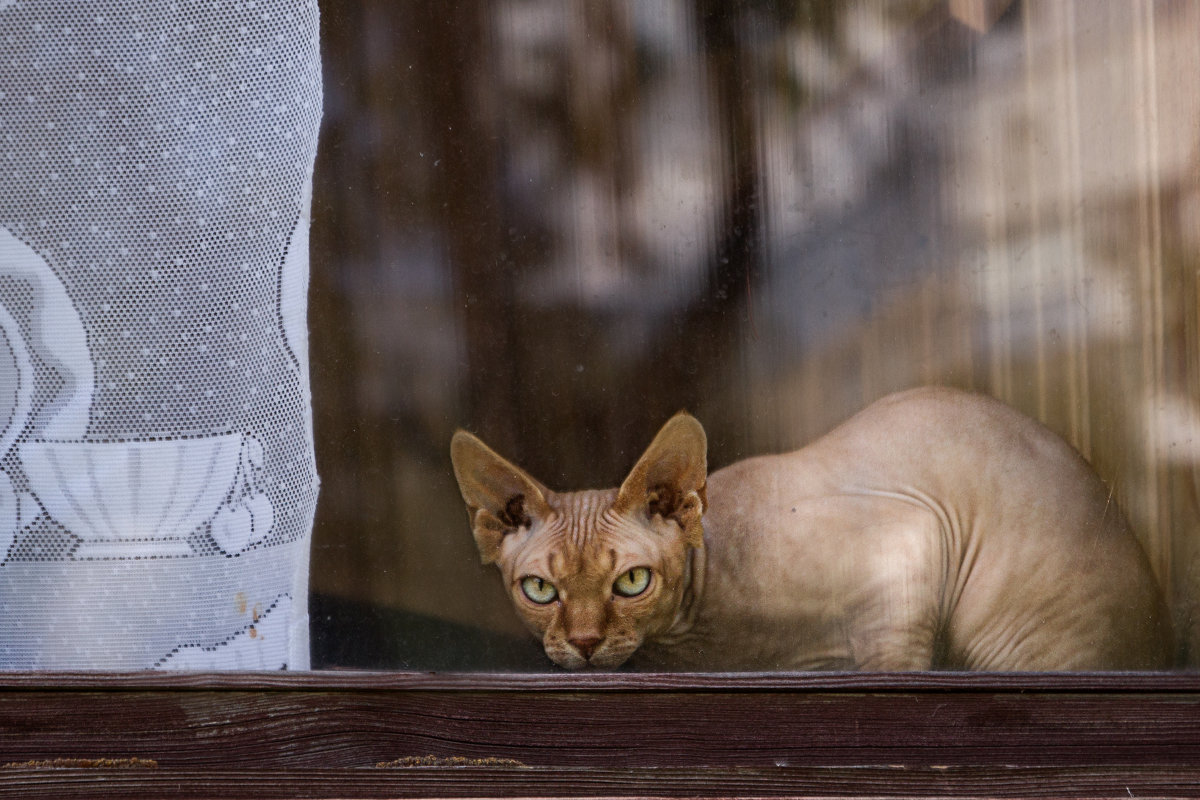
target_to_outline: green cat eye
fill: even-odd
[[[556,587],[551,583],[538,576],[529,576],[522,579],[521,588],[526,597],[535,603],[544,605],[552,602],[557,598],[558,594]]]
[[[648,588],[651,578],[651,569],[644,567],[635,567],[621,574],[613,584],[613,591],[620,596],[633,597],[641,594]]]

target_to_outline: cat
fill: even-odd
[[[997,400],[945,388],[920,388],[883,398],[809,446],[788,454],[753,457],[707,475],[706,435],[697,419],[683,412],[668,420],[618,489],[556,493],[460,429],[451,440],[452,462],[483,563],[496,563],[516,610],[553,662],[567,669],[616,668],[632,657],[636,668],[663,670],[1103,670],[1164,668],[1172,661],[1171,619],[1146,557],[1107,488],[1081,456],[1057,435]]]

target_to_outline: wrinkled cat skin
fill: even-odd
[[[618,490],[555,493],[462,430],[452,439],[452,460],[482,559],[498,565],[517,611],[554,662],[568,669],[617,667],[632,656],[640,668],[703,670],[863,669],[1076,670],[1152,669],[1169,666],[1173,648],[1169,615],[1145,556],[1101,480],[1070,446],[1042,426],[993,399],[931,387],[885,397],[811,445],[791,453],[746,459],[706,477],[706,437],[698,421],[682,413],[666,424]]]

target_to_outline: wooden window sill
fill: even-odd
[[[306,797],[605,796],[958,796],[1022,797],[1077,796],[1200,796],[1200,675],[1192,674],[686,674],[448,674],[321,671],[306,673],[0,673],[0,793],[24,797]]]

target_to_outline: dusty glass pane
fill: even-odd
[[[313,666],[543,670],[552,666],[518,620],[495,569],[481,565],[449,459],[450,435],[465,427],[554,490],[617,486],[669,416],[685,408],[705,425],[709,467],[801,447],[890,391],[934,383],[988,394],[1045,423],[1090,460],[1127,516],[1172,607],[1182,664],[1194,664],[1190,598],[1197,595],[1198,321],[1200,5],[1138,2],[710,2],[706,0],[510,0],[485,4],[376,1],[324,5],[325,114],[314,191],[310,328],[321,492],[312,560]]]

